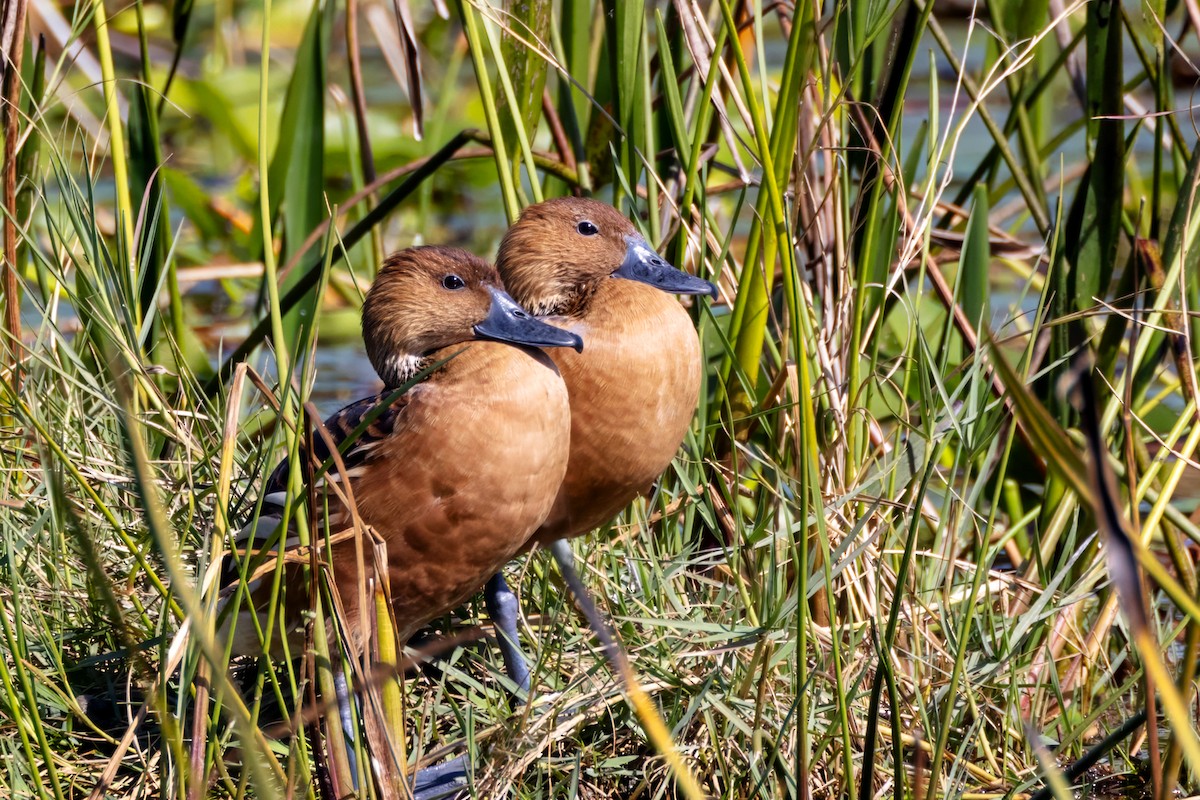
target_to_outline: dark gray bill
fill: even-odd
[[[514,344],[541,347],[571,347],[580,353],[584,347],[581,336],[543,322],[527,312],[502,290],[489,286],[491,297],[490,311],[484,321],[474,326],[476,337]]]
[[[700,295],[708,295],[716,299],[718,290],[712,283],[684,272],[672,266],[660,256],[639,236],[628,236],[626,254],[621,266],[613,274],[613,276],[641,282],[672,294]]]

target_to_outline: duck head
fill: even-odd
[[[522,305],[539,315],[578,313],[603,280],[626,279],[644,283],[668,293],[717,296],[717,289],[713,284],[677,269],[660,257],[624,216],[610,205],[590,199],[564,197],[530,206],[507,232],[501,243],[497,259],[497,266],[507,288]]]
[[[443,348],[475,340],[489,340],[530,347],[571,347],[580,351],[584,343],[578,335],[542,322],[525,311],[504,290],[497,270],[482,259],[459,249],[441,247],[414,247],[395,253],[386,260],[364,302],[362,320],[364,341],[371,363],[387,386],[398,386],[427,366],[432,355]]]

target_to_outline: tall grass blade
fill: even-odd
[[[323,199],[325,139],[324,132],[324,101],[326,90],[326,68],[335,4],[327,0],[314,4],[296,54],[296,61],[288,86],[278,127],[279,136],[270,165],[270,209],[278,208],[284,232],[284,245],[280,256],[286,262],[289,256],[321,222],[326,212]],[[289,346],[295,346],[302,325],[311,323],[316,314],[319,298],[313,297],[299,304],[284,315],[284,330]],[[281,290],[286,292],[295,286],[301,276],[294,272],[283,281]],[[267,131],[260,131],[260,137],[264,137]]]
[[[542,110],[542,97],[547,75],[548,63],[533,47],[549,40],[552,4],[549,0],[531,0],[510,5],[500,34],[502,62],[508,69],[508,79],[513,89],[513,96],[504,95],[499,104],[504,139],[509,142],[517,138],[518,124],[522,132],[530,136],[537,130]]]
[[[1087,84],[1088,138],[1094,152],[1080,191],[1086,191],[1078,224],[1067,228],[1068,256],[1073,266],[1069,290],[1075,309],[1090,308],[1094,298],[1105,293],[1114,271],[1117,244],[1121,231],[1121,205],[1113,199],[1122,197],[1125,159],[1125,145],[1122,120],[1117,118],[1123,112],[1122,25],[1119,4],[1103,2],[1089,5],[1087,12]]]

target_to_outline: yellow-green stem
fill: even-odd
[[[116,214],[120,231],[124,237],[132,268],[137,250],[134,238],[134,215],[129,192],[129,172],[126,154],[123,124],[121,118],[105,8],[102,0],[94,0],[94,16],[93,21],[96,33],[96,53],[100,63],[107,124],[110,144],[110,158],[112,163],[116,198]]]

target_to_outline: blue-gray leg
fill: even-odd
[[[500,573],[490,579],[485,588],[485,598],[489,614],[497,631],[497,637],[508,674],[527,697],[530,684],[529,668],[517,640],[517,622],[519,618],[519,602]],[[623,680],[631,673],[627,659],[607,621],[595,605],[574,568],[574,556],[566,540],[556,540],[549,548],[572,594],[597,636],[614,672]],[[458,796],[465,788],[469,763],[466,756],[460,756],[446,762],[423,769],[415,776],[413,789],[416,800],[436,800]]]
[[[619,643],[607,619],[600,611],[588,592],[574,566],[574,555],[568,542],[564,539],[558,539],[547,546],[558,566],[561,574],[576,602],[578,608],[582,612],[600,643],[604,654],[614,672],[623,683],[632,675],[627,655]]]
[[[357,737],[357,732],[351,707],[352,699],[344,672],[341,668],[336,668],[334,677],[336,697],[340,720],[345,739],[350,773],[353,777],[354,789],[358,790],[358,773],[355,744]]]
[[[506,671],[519,689],[513,701],[520,704],[528,695],[530,687],[530,670],[518,643],[519,601],[506,582],[502,574],[498,573],[487,582],[484,592],[487,611],[493,622]],[[470,763],[467,756],[460,756],[422,769],[413,777],[413,796],[415,800],[442,800],[446,798],[465,797]]]
[[[419,770],[413,779],[413,800],[443,800],[449,798],[466,797],[469,763],[467,756],[463,755]]]
[[[527,661],[518,644],[517,627],[520,604],[501,574],[496,574],[485,585],[485,598],[488,612],[493,621],[507,672],[525,697],[529,693],[530,673]],[[591,599],[574,568],[574,556],[566,541],[558,540],[549,547],[574,597],[600,640],[604,651],[615,671],[622,679],[629,673],[629,665],[608,624]],[[441,800],[445,798],[464,796],[470,763],[464,755],[421,770],[414,777],[413,791],[415,800]]]
[[[420,770],[413,777],[412,797],[416,800],[446,800],[453,797],[465,797],[470,763],[465,756],[460,756]],[[358,774],[354,744],[358,736],[350,703],[355,702],[350,692],[344,672],[338,670],[335,675],[335,688],[340,720],[345,736],[351,773],[354,777],[354,790],[358,790]]]
[[[517,628],[520,610],[518,599],[509,587],[501,573],[497,573],[487,582],[484,592],[487,610],[493,622],[506,671],[518,688],[514,701],[520,704],[530,691],[530,670],[526,659],[520,648]]]

